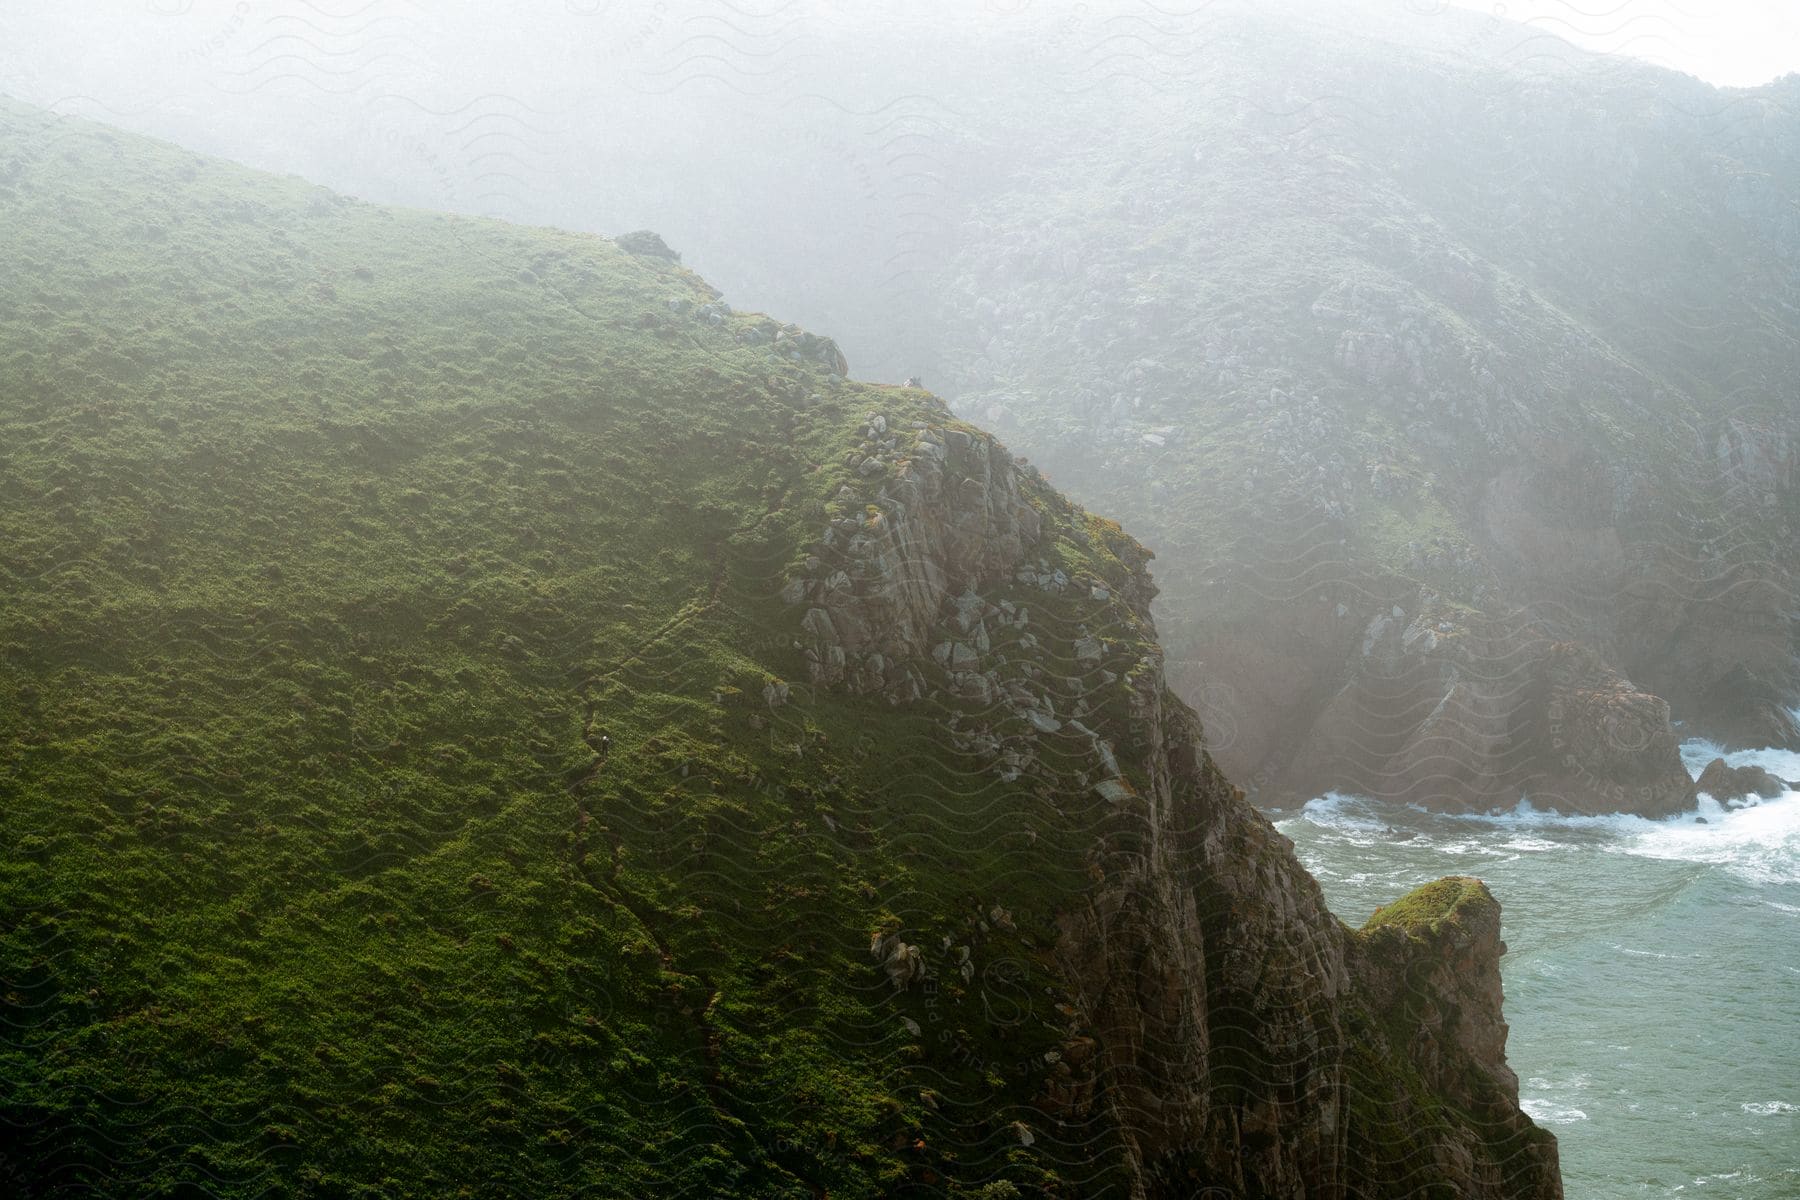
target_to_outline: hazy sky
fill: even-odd
[[[1027,24],[1068,41],[1109,32],[1123,19],[1140,29],[1192,26],[1237,5],[1325,14],[1359,29],[1376,22],[1404,38],[1427,29],[1449,7],[1497,16],[1593,50],[1637,57],[1726,86],[1755,86],[1800,69],[1800,0],[906,0],[517,0],[491,7],[472,0],[81,0],[0,0],[0,90],[39,99],[83,92],[117,108],[166,98],[183,83],[205,76],[215,88],[233,89],[233,77],[260,85],[268,67],[325,55],[336,67],[348,48],[379,40],[391,66],[424,39],[439,36],[499,48],[526,44],[551,67],[571,54],[574,41],[590,59],[598,43],[606,60],[590,64],[601,71],[663,52],[671,39],[703,58],[719,29],[756,39],[757,58],[781,51],[815,25],[841,23],[851,13],[863,24],[926,18],[963,25],[976,37]],[[250,80],[245,58],[261,63]]]
[[[1800,70],[1800,0],[1456,0],[1457,6],[1528,23],[1590,49],[1635,56],[1691,74],[1720,86],[1752,86]],[[1439,0],[1408,0],[1419,12],[1428,12]]]
[[[819,323],[846,340],[892,341],[893,296],[858,307],[870,287],[859,279],[826,296],[756,248],[808,237],[830,241],[835,260],[877,263],[877,291],[925,286],[915,267],[959,217],[958,189],[986,167],[962,117],[995,103],[984,90],[1026,79],[1069,103],[1102,89],[1175,95],[1258,58],[1238,46],[1288,23],[1353,66],[1360,46],[1390,44],[1530,75],[1564,62],[1567,40],[1587,49],[1636,56],[1724,85],[1756,85],[1800,68],[1800,0],[505,0],[0,0],[0,93],[170,139],[193,149],[311,180],[366,199],[600,232],[652,227],[739,301]],[[1300,63],[1257,84],[1281,112],[1307,110],[1304,139],[1354,138],[1369,102]],[[1717,111],[1725,123],[1749,113],[1685,85],[1673,91],[1691,111]]]

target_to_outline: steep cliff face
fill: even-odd
[[[945,600],[1010,573],[1040,538],[1040,517],[1022,497],[1012,459],[994,448],[991,440],[962,429],[931,428],[923,423],[893,429],[879,412],[868,419],[862,443],[843,457],[870,496],[865,504],[860,491],[845,483],[836,499],[850,510],[834,519],[805,565],[810,573],[794,579],[783,592],[785,600],[809,605],[803,622],[809,678],[817,684],[845,683],[851,692],[884,691],[895,699],[920,697],[921,675],[913,660],[931,643]],[[958,609],[958,631],[986,652],[988,606],[965,605]]]
[[[1793,558],[1795,514],[1800,512],[1800,416],[1790,399],[1773,413],[1733,415],[1698,428],[1690,493],[1702,511],[1723,512],[1727,519],[1676,532],[1658,554],[1650,555],[1621,583],[1617,625],[1607,631],[1627,669],[1670,702],[1694,729],[1732,748],[1776,746],[1800,749],[1800,725],[1794,718],[1800,692],[1800,571]]]
[[[1477,1196],[1555,1194],[1553,1144],[1510,1110],[1484,1125],[1443,1080],[1499,1045],[1492,1012],[1458,999],[1438,951],[1419,944],[1419,1021],[1389,1029],[1362,978],[1364,942],[1333,919],[1287,847],[1209,762],[1193,713],[1168,693],[1143,546],[1069,502],[929,394],[848,381],[830,340],[727,306],[651,235],[608,240],[379,208],[0,100],[0,210],[0,459],[0,754],[7,803],[0,805],[0,1074],[10,1174],[34,1191],[303,1197],[365,1190],[442,1195],[1008,1196],[1367,1195],[1436,1184]],[[1478,1035],[1441,1034],[1456,1003]]]
[[[1101,1122],[1120,1146],[1131,1196],[1381,1196],[1437,1186],[1471,1197],[1560,1196],[1554,1140],[1518,1111],[1516,1079],[1504,1061],[1498,905],[1477,880],[1444,880],[1389,906],[1360,934],[1335,919],[1287,843],[1210,761],[1198,717],[1170,692],[1149,614],[1148,554],[1121,533],[1096,528],[989,438],[952,422],[923,422],[903,431],[875,411],[855,452],[863,482],[838,494],[847,515],[834,518],[783,593],[802,613],[806,661],[820,683],[934,708],[948,735],[977,748],[1000,778],[1032,784],[1048,797],[1098,794],[1108,807],[1088,846],[1089,887],[1061,906],[1054,962],[1069,995],[1066,1036],[1036,1102],[1058,1125]],[[1075,546],[1101,550],[1117,569],[1089,578],[1048,560]],[[1077,600],[1076,612],[1032,620],[1032,598]]]
[[[844,327],[862,369],[893,380],[921,370],[963,416],[998,431],[1081,502],[1119,519],[1158,550],[1159,622],[1176,690],[1203,713],[1215,758],[1261,803],[1293,804],[1335,786],[1461,811],[1533,803],[1578,812],[1670,813],[1691,795],[1669,746],[1679,732],[1745,745],[1800,745],[1790,708],[1800,702],[1795,377],[1800,355],[1793,301],[1796,95],[1792,82],[1725,94],[1677,73],[1584,53],[1455,6],[1407,16],[1391,5],[1198,5],[1162,30],[1143,58],[1110,56],[1107,42],[1030,5],[965,26],[938,22],[910,32],[904,79],[869,61],[866,77],[905,94],[978,99],[931,138],[946,187],[930,234],[894,228],[906,255],[905,286],[858,295]],[[887,249],[862,259],[840,248],[809,282],[826,291],[879,270]],[[820,260],[816,248],[757,231],[772,274]],[[1576,680],[1553,665],[1551,648],[1569,642],[1593,652]],[[838,119],[791,117],[812,132]]]
[[[1529,1194],[1555,1166],[1555,1147],[1518,1112],[1518,1079],[1506,1062],[1499,957],[1504,954],[1499,904],[1477,879],[1443,878],[1378,911],[1361,930],[1352,969],[1358,990],[1394,1048],[1400,1051],[1430,1094],[1443,1098],[1468,1124],[1418,1145],[1458,1182],[1463,1194]]]

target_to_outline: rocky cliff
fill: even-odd
[[[1169,692],[1142,545],[1083,510],[929,393],[852,382],[832,340],[728,305],[653,234],[613,240],[375,206],[0,100],[0,476],[0,995],[0,1107],[13,1192],[107,1196],[527,1195],[1383,1196],[1432,1188],[1483,1197],[1556,1195],[1555,1147],[1511,1103],[1494,988],[1498,944],[1434,927],[1378,941],[1340,925],[1280,837],[1211,764],[1195,714]]]
[[[802,73],[843,107],[774,102],[718,114],[736,134],[685,171],[728,174],[759,202],[724,206],[702,190],[653,200],[738,281],[832,326],[868,379],[924,378],[965,418],[996,431],[1080,502],[1123,521],[1158,552],[1158,615],[1175,689],[1202,712],[1217,760],[1261,802],[1288,805],[1341,786],[1457,810],[1534,804],[1664,814],[1685,802],[1669,741],[1699,733],[1736,745],[1800,745],[1796,454],[1800,338],[1794,296],[1800,95],[1793,79],[1731,91],[1637,62],[1579,52],[1544,30],[1441,4],[1220,0],[1183,11],[1134,0],[1114,14],[1118,27],[1159,32],[1129,55],[1108,24],[1055,4],[967,6],[953,18],[838,6],[792,42]],[[889,156],[875,111],[899,97],[916,161]],[[1591,651],[1586,682],[1553,680],[1552,646]],[[1608,694],[1604,709],[1553,691]]]
[[[272,140],[362,194],[484,204],[537,221],[623,227],[651,213],[721,280],[838,334],[866,379],[926,378],[965,417],[999,432],[1080,501],[1124,521],[1159,552],[1159,617],[1176,689],[1206,717],[1213,753],[1262,803],[1304,802],[1321,785],[1364,788],[1458,810],[1536,802],[1659,813],[1678,800],[1666,740],[1698,732],[1736,746],[1800,745],[1796,455],[1800,328],[1792,287],[1800,235],[1800,84],[1725,90],[1636,60],[1583,53],[1546,31],[1452,5],[1378,0],[1216,0],[1175,13],[1152,0],[1123,0],[1105,20],[1078,6],[995,1],[981,6],[836,5],[785,32],[755,87],[696,99],[685,134],[636,148],[594,137],[561,102],[532,106],[544,177],[502,192],[438,117],[408,118],[409,137],[443,155],[366,155],[359,104]],[[1581,644],[1646,698],[1626,718],[1617,704],[1567,764],[1537,664],[1559,643]],[[1406,632],[1425,612],[1483,642],[1492,667],[1435,657],[1397,679],[1385,655],[1361,652],[1371,622],[1392,618]],[[664,80],[685,57],[682,21],[653,21],[624,47],[617,79]],[[258,154],[274,153],[252,104],[233,130],[170,106],[139,118]],[[670,262],[659,238],[626,236],[624,247]],[[730,189],[667,188],[666,178],[730,180]],[[618,111],[657,103],[623,82]],[[521,63],[491,47],[482,69]],[[523,68],[553,93],[560,73]]]
[[[1383,1196],[1439,1186],[1466,1197],[1560,1196],[1554,1140],[1518,1111],[1517,1080],[1505,1063],[1498,905],[1477,880],[1442,880],[1394,904],[1356,933],[1334,918],[1290,847],[1207,756],[1199,718],[1170,691],[1151,622],[1148,553],[1122,533],[1071,508],[989,437],[951,420],[904,423],[875,410],[845,458],[859,478],[836,495],[839,510],[782,593],[800,616],[807,665],[818,683],[931,711],[947,738],[972,748],[990,773],[1074,806],[1085,793],[1105,802],[1086,853],[1090,878],[1082,896],[1060,906],[1054,968],[1071,998],[1056,1062],[1036,1101],[1057,1126],[1104,1127],[1119,1140],[1131,1196]],[[881,939],[874,951],[902,990],[926,979],[902,928]],[[1556,653],[1544,679],[1559,704],[1575,705],[1595,667]]]

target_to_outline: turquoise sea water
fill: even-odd
[[[1633,817],[1567,818],[1522,807],[1510,815],[1482,818],[1441,816],[1352,796],[1329,795],[1276,822],[1320,881],[1333,910],[1353,925],[1415,885],[1448,874],[1471,874],[1486,880],[1502,904],[1508,953],[1503,961],[1510,1062],[1520,1078],[1522,1105],[1559,1137],[1567,1196],[1574,1200],[1693,1196],[1756,1200],[1800,1199],[1800,791],[1730,812],[1702,795],[1700,812],[1656,822]],[[1758,763],[1784,778],[1800,780],[1800,755],[1773,750],[1725,754],[1730,764]],[[1696,740],[1682,750],[1695,775],[1718,749]]]

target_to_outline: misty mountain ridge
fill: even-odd
[[[201,2],[176,12],[0,13],[0,41],[34,48],[1,85],[0,211],[0,751],[6,1093],[14,1175],[107,1194],[479,1194],[1556,1196],[1602,1194],[1721,1181],[1774,1198],[1795,1178],[1769,1149],[1793,1111],[1777,1008],[1800,878],[1800,425],[1800,75],[1729,89],[1477,12],[1430,2],[1123,4],[529,6],[496,26],[475,7],[244,12]]]
[[[109,29],[162,52],[115,63],[94,51],[98,38],[65,15],[17,9],[0,18],[0,33],[37,51],[0,90],[379,200],[608,233],[654,227],[742,306],[782,312],[835,335],[867,377],[901,380],[935,350],[934,336],[911,315],[931,299],[926,276],[990,173],[1013,167],[1018,147],[1036,155],[1083,106],[1183,120],[1211,80],[1241,106],[1283,119],[1299,153],[1373,123],[1409,121],[1413,110],[1318,66],[1330,54],[1462,73],[1458,83],[1503,104],[1515,92],[1580,78],[1630,94],[1647,86],[1730,141],[1738,113],[1793,86],[1725,91],[1634,60],[1593,55],[1537,28],[1450,6],[1395,3],[1210,4],[1179,12],[1145,4],[807,5],[726,16],[703,4],[673,5],[623,21],[528,9],[469,45],[469,10],[441,9],[433,22],[387,8],[363,22],[316,13],[310,26],[199,8],[177,21],[146,10],[111,14]],[[790,252],[825,269],[794,271]],[[834,263],[867,265],[846,277]],[[197,91],[195,71],[214,73]]]
[[[1083,498],[1134,523],[1159,551],[1163,625],[1179,658],[1177,685],[1202,708],[1228,770],[1277,801],[1335,788],[1452,807],[1512,807],[1521,796],[1562,811],[1678,812],[1693,796],[1669,717],[1733,745],[1797,745],[1794,603],[1797,418],[1791,383],[1800,360],[1793,278],[1796,120],[1780,86],[1743,94],[1722,111],[1682,107],[1712,89],[1675,75],[1590,59],[1568,74],[1519,76],[1493,64],[1413,64],[1333,49],[1307,64],[1311,93],[1357,98],[1347,106],[1231,107],[1231,80],[1193,83],[1200,121],[1062,130],[1075,155],[1049,151],[969,219],[941,280],[944,359],[932,370],[963,411],[994,424]]]

